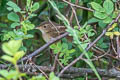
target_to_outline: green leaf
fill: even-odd
[[[12,23],[11,26],[11,28],[15,28],[16,26],[20,26],[20,23],[14,22],[16,23]]]
[[[37,16],[37,14],[31,13],[33,14],[29,13],[29,17],[27,18],[31,18]]]
[[[58,48],[62,46],[61,42],[58,42],[57,45]]]
[[[6,8],[10,11],[14,9],[10,7],[9,7]]]
[[[24,39],[27,39],[35,37],[31,34],[28,34],[24,36]]]
[[[75,3],[77,1],[75,0],[71,0],[72,3]]]
[[[57,7],[60,8],[65,8],[63,7],[67,6],[67,4],[63,2],[59,2],[58,4],[57,2]],[[71,0],[71,2],[72,2],[72,1]]]
[[[90,18],[92,19],[88,20],[88,24],[93,23],[99,22],[99,19],[95,18]]]
[[[88,54],[90,58],[93,56],[93,52],[88,51]]]
[[[27,7],[30,7],[31,1],[32,0],[27,0]]]
[[[1,58],[14,64],[16,64],[16,60],[13,58],[7,55],[2,56]]]
[[[56,45],[54,44],[50,45],[51,50],[52,49],[55,49]]]
[[[7,43],[4,43],[2,46],[3,51],[7,54],[11,56],[13,56],[13,51],[10,50],[12,50]]]
[[[17,6],[14,2],[10,1],[6,4],[9,6],[12,8],[13,8],[14,12],[20,12],[22,10],[18,7],[20,6]]]
[[[117,2],[117,0],[112,0],[113,2]]]
[[[88,32],[88,37],[91,37],[95,35],[95,33],[93,32]]]
[[[39,7],[39,3],[37,2],[35,2],[31,8],[31,11],[34,11],[38,9]]]
[[[12,56],[18,51],[22,44],[22,40],[12,40],[7,43],[3,43],[2,48],[5,53],[11,56]]]
[[[21,22],[22,28],[21,28],[24,33],[27,33],[27,30],[31,30],[34,29],[35,25],[31,23],[31,22],[27,20],[28,21],[23,21]]]
[[[105,0],[103,4],[103,6],[105,9],[105,11],[108,15],[112,13],[114,9],[114,5],[112,1],[110,0]]]
[[[108,46],[106,43],[103,43],[99,45],[99,47],[105,49],[106,48],[107,50]]]
[[[9,13],[7,17],[8,17],[8,19],[12,21],[19,22],[20,21],[19,17],[16,13],[12,12],[10,13]]]
[[[16,52],[15,56],[14,54],[14,59],[17,61],[25,55],[24,51],[18,51],[20,52]]]
[[[0,70],[0,75],[1,75],[6,78],[8,74],[8,71],[6,70]],[[0,78],[0,80],[1,80],[1,79]]]
[[[81,44],[81,46],[85,49],[88,45],[88,43],[85,43]]]
[[[102,21],[104,20],[100,20],[98,23],[98,24],[101,28],[105,28],[107,24]]]
[[[119,12],[118,11],[114,11],[112,15],[112,18],[116,18],[117,17]]]
[[[100,13],[102,12],[95,11],[94,16],[100,19],[104,19],[108,16],[104,13]]]
[[[91,3],[92,8],[96,10],[97,11],[101,12],[105,12],[105,9],[99,4],[95,2],[91,2],[90,5]]]
[[[0,22],[0,27],[7,27],[7,24],[1,23]]]
[[[110,23],[112,20],[112,18],[110,17],[108,17],[102,21],[105,23]]]
[[[51,72],[49,76],[49,80],[59,80],[59,78],[55,76],[54,72]]]
[[[64,55],[64,53],[60,53],[59,57],[63,57]]]
[[[29,80],[46,80],[46,78],[44,76],[40,75],[36,76],[31,76],[33,77]]]
[[[11,80],[12,79],[17,80],[18,79],[20,74],[18,74],[20,73],[14,70],[10,70],[8,75],[7,76],[7,80]]]
[[[4,78],[0,77],[0,80],[6,80]]]
[[[68,49],[68,44],[67,43],[63,43],[62,46],[59,46],[64,48],[62,49]]]
[[[69,53],[71,53],[75,52],[75,49],[71,49],[70,51],[69,49]]]

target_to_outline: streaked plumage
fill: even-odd
[[[39,29],[42,33],[42,36],[45,41],[47,42],[51,40],[53,38],[55,38],[60,35],[64,33],[65,33],[65,31],[66,27],[64,26],[62,26],[54,22],[50,22],[47,21],[43,22],[35,29]]]

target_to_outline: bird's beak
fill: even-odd
[[[39,29],[37,26],[35,29]]]
[[[41,28],[39,27],[34,28],[41,31]]]

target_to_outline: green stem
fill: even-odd
[[[20,74],[20,72],[17,64],[18,63],[14,64],[17,72],[19,73],[17,74]],[[19,76],[19,80],[21,80],[23,79]]]

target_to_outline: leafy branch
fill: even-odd
[[[53,7],[55,9],[59,16],[59,19],[63,21],[64,24],[67,28],[67,32],[69,32],[69,35],[72,36],[73,36],[73,40],[76,45],[78,45],[78,46],[80,50],[81,51],[82,51],[88,60],[89,61],[84,61],[88,64],[90,64],[88,65],[92,68],[99,80],[101,80],[100,76],[99,75],[92,62],[90,59],[88,53],[84,50],[86,49],[82,47],[84,46],[82,46],[80,41],[79,40],[78,36],[76,35],[78,35],[75,30],[71,27],[67,19],[61,14],[56,5],[53,1],[49,0],[48,0]],[[59,76],[63,73],[62,70],[58,76]],[[86,22],[85,26],[87,24]]]

